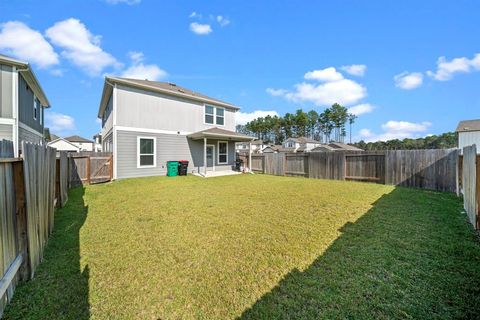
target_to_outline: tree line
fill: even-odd
[[[260,117],[253,120],[244,125],[236,125],[237,132],[257,137],[269,143],[282,144],[285,139],[292,137],[308,137],[324,143],[335,141],[338,142],[344,142],[347,132],[347,125],[348,123],[351,143],[351,130],[356,118],[356,116],[348,112],[348,109],[336,103],[319,114],[315,109],[305,112],[301,109],[297,109],[295,113],[286,113],[283,117],[273,116]]]
[[[448,132],[440,135],[431,135],[423,138],[419,138],[415,139],[407,138],[402,140],[396,139],[386,141],[366,142],[363,140],[353,144],[357,147],[367,151],[372,150],[403,150],[426,149],[434,149],[457,148],[457,138],[455,132]]]

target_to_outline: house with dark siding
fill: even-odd
[[[10,140],[14,142],[14,150],[15,156],[18,156],[21,148],[21,142],[25,141],[33,143],[42,144],[45,142],[44,135],[44,109],[51,106],[29,63],[20,61],[0,54],[0,139]]]

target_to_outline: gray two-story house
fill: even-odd
[[[239,110],[237,106],[181,87],[171,83],[113,77],[106,77],[98,113],[98,117],[102,120],[102,147],[104,152],[113,152],[114,166],[114,179],[145,176],[164,175],[167,170],[167,161],[185,160],[189,161],[188,172],[208,175],[209,171],[231,170],[235,161],[235,142],[253,141],[253,138],[235,132],[235,113]]]
[[[6,139],[14,142],[14,150],[15,156],[18,156],[21,148],[21,141],[25,141],[40,144],[44,144],[44,109],[51,106],[30,65],[26,62],[20,61],[0,54],[0,139]]]

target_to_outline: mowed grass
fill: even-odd
[[[461,212],[462,204],[454,195],[428,191],[371,184],[258,175],[244,175],[206,179],[191,176],[174,178],[160,177],[126,180],[71,190],[68,206],[56,212],[55,229],[45,253],[45,260],[37,270],[35,279],[19,287],[5,314],[6,319],[315,319],[323,318],[378,319],[425,319],[478,318],[480,314],[480,247],[477,237]]]

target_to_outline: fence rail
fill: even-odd
[[[392,185],[397,185],[451,192],[455,192],[457,188],[457,179],[456,168],[459,151],[456,149],[424,150],[361,152],[350,153],[340,152],[285,153],[252,154],[252,171],[275,175],[300,176],[311,178],[324,179],[347,180],[366,181]],[[248,165],[248,156],[239,156],[243,161]]]

